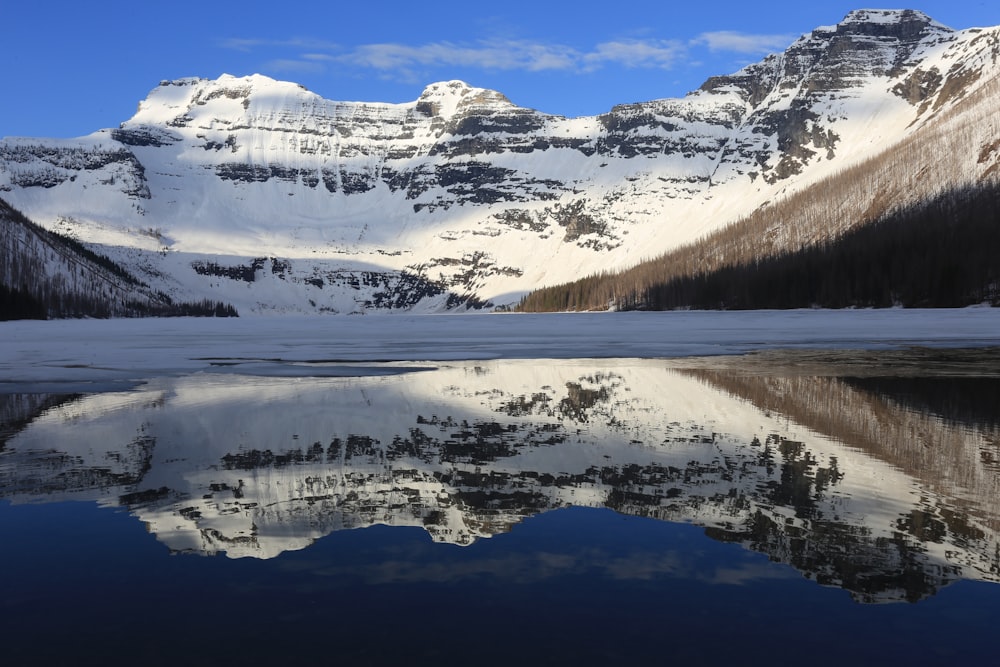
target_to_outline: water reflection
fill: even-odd
[[[153,380],[134,391],[81,396],[0,395],[0,496],[15,503],[84,500],[125,508],[173,552],[269,559],[336,531],[377,525],[421,527],[437,542],[465,545],[511,530],[526,517],[569,506],[609,508],[621,514],[696,524],[715,540],[737,543],[793,567],[821,585],[843,587],[861,602],[920,600],[959,578],[994,581],[1000,577],[999,497],[1000,419],[989,408],[999,404],[997,378],[892,376],[840,377],[800,368],[734,369],[730,362],[582,361],[452,363],[429,372],[361,378],[286,378],[207,375]],[[645,553],[604,565],[611,577],[684,570],[678,554]],[[536,577],[580,566],[576,558],[563,557],[504,564]],[[380,569],[377,577],[413,577]],[[734,581],[751,574],[731,571]]]

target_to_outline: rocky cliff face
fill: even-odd
[[[43,225],[64,229],[127,265],[172,296],[230,301],[242,311],[306,311],[355,312],[373,308],[434,310],[508,303],[529,288],[627,264],[684,242],[892,144],[970,92],[996,66],[997,30],[955,32],[914,11],[857,11],[836,26],[819,28],[797,40],[789,49],[731,75],[713,78],[687,97],[620,106],[601,116],[571,119],[517,107],[499,93],[453,81],[430,85],[415,102],[395,105],[328,101],[298,86],[257,76],[163,81],[122,126],[73,141],[7,139],[0,143],[0,195]],[[256,273],[250,282],[232,278],[242,267],[274,261],[286,270]],[[198,269],[211,264],[221,268],[212,274]],[[338,283],[331,275],[354,276]]]

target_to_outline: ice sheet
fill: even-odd
[[[401,372],[419,362],[484,359],[676,357],[733,354],[770,349],[885,349],[911,346],[966,347],[1000,345],[1000,309],[970,308],[947,310],[889,310],[612,313],[520,315],[468,315],[199,318],[112,320],[21,321],[0,323],[0,392],[22,383],[109,383],[196,372],[237,370],[279,376],[369,374],[371,368],[350,367],[375,362],[396,362]]]

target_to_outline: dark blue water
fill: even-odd
[[[851,378],[758,375],[717,370],[678,371],[640,362],[536,366],[478,365],[397,377],[335,380],[223,378],[173,380],[118,394],[8,397],[0,406],[0,665],[430,665],[434,664],[985,665],[996,663],[996,621],[1000,618],[999,451],[995,377]]]
[[[1000,612],[1000,591],[995,584],[959,582],[916,604],[858,605],[844,590],[822,587],[765,556],[707,538],[701,528],[619,515],[609,510],[570,508],[534,516],[509,533],[465,547],[433,544],[421,529],[379,527],[334,533],[309,548],[266,560],[171,555],[129,515],[83,502],[25,506],[1,505],[0,602],[5,665],[147,664],[433,664],[471,661],[475,664],[665,664],[691,660],[697,664],[781,664],[793,657],[813,665],[953,664],[957,661],[990,664],[995,654],[995,624]]]

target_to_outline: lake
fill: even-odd
[[[108,322],[47,323],[4,328],[0,346],[7,382],[0,382],[0,624],[6,665],[113,664],[424,664],[468,661],[477,664],[771,664],[791,660],[817,665],[950,664],[993,660],[1000,590],[1000,343],[990,337],[992,311],[958,311],[936,318],[879,313],[880,329],[865,315],[771,314],[775,340],[766,337],[767,313],[746,318],[630,317],[627,332],[608,319],[430,319],[313,320],[282,336],[275,320],[243,321],[240,335],[206,337],[216,322],[125,323],[116,336]],[[662,354],[664,344],[721,351],[713,357]],[[622,358],[599,353],[623,349],[641,354]],[[502,329],[512,320],[521,328],[515,337]]]

